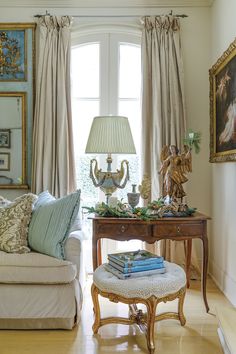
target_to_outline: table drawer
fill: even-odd
[[[166,236],[195,236],[202,235],[203,233],[203,225],[200,223],[187,224],[175,223],[171,224],[172,223],[161,223],[157,225],[154,225],[153,232],[153,237]]]
[[[137,225],[130,223],[111,224],[107,223],[105,224],[100,224],[98,227],[98,232],[100,235],[107,236],[117,236],[121,235],[132,236],[141,236],[139,235],[146,237],[150,235],[150,229],[147,225],[143,225],[137,224]]]

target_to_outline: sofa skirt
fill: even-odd
[[[79,322],[82,303],[82,293],[79,281],[77,279],[67,284],[0,284],[0,329],[71,329]]]

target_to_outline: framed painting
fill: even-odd
[[[0,153],[0,171],[9,171],[10,169],[10,153]]]
[[[9,129],[0,129],[0,148],[10,148],[10,134],[11,130]]]
[[[10,24],[0,24],[0,81],[6,82],[11,81],[27,81],[27,33],[26,28],[24,24]]]
[[[210,162],[217,162],[236,161],[236,39],[222,55],[209,71],[210,87]]]

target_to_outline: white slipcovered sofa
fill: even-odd
[[[24,246],[20,242],[19,252],[12,252],[10,248],[13,242],[10,236],[14,237],[15,226],[8,225],[7,232],[7,247],[2,241],[6,235],[3,231],[6,217],[4,213],[10,214],[10,219],[14,219],[14,214],[12,217],[10,207],[0,209],[0,245],[1,249],[0,254],[0,329],[70,329],[79,322],[82,303],[82,290],[85,284],[85,276],[83,254],[83,244],[84,234],[82,230],[76,230],[69,233],[60,242],[60,248],[63,244],[63,257],[52,256],[40,251],[40,244],[38,250],[36,250],[24,241]],[[18,212],[19,206],[22,202],[21,200],[15,203],[14,212]],[[48,231],[49,226],[41,223],[43,231]],[[64,204],[60,211],[59,220],[63,223],[62,216]],[[49,222],[53,220],[54,215],[48,216]],[[41,235],[39,229],[39,236],[43,239],[45,232]],[[72,210],[78,213],[78,205],[77,208]],[[35,232],[35,225],[30,232]],[[27,252],[21,250],[28,247]],[[45,213],[49,215],[48,208]],[[52,244],[52,252],[54,252],[54,248]],[[25,217],[21,217],[21,223],[24,218]],[[31,234],[31,239],[35,236]],[[54,245],[56,250],[58,245]],[[28,224],[30,230],[30,221]],[[49,206],[53,203],[49,202]]]
[[[78,231],[70,234],[65,244],[66,260],[57,259],[57,258],[35,252],[21,254],[11,253],[0,251],[0,329],[30,329],[55,328],[70,329],[79,322],[82,303],[82,290],[85,284],[85,273],[83,263],[83,231]]]

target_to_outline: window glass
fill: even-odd
[[[90,44],[80,45],[72,50],[72,59],[71,63],[72,67],[72,95],[75,97],[79,97],[83,98],[88,97],[99,98],[99,43],[92,43]]]
[[[129,162],[130,179],[125,188],[117,191],[118,198],[127,201],[127,193],[132,192],[132,183],[138,185],[140,182],[140,155],[141,123],[140,100],[141,69],[141,50],[140,46],[127,43],[125,44],[120,44],[119,48],[120,52],[119,73],[119,89],[118,110],[120,115],[123,115],[128,117],[136,150],[137,155],[126,155],[128,156],[121,155],[117,157],[119,167],[122,160],[126,158]]]
[[[141,65],[141,59],[140,46],[133,45],[128,43],[120,44],[120,53],[119,58],[120,56],[119,79],[119,98],[138,98],[140,95],[141,69],[140,71]]]
[[[93,119],[99,112],[99,100],[80,99],[74,98],[72,100],[72,108],[73,124],[74,146],[75,154],[84,154],[89,133]]]
[[[136,100],[119,100],[119,114],[128,117],[135,146],[137,154],[140,155],[140,151],[141,129],[141,119],[140,104],[140,100],[139,98]]]
[[[85,150],[89,132],[92,123],[93,117],[99,114],[100,101],[99,98],[99,43],[86,43],[72,49],[72,59],[71,63],[72,81],[72,107],[73,127],[74,149],[76,168],[76,175],[77,187],[82,189],[82,205],[90,206],[94,206],[98,200],[99,193],[97,188],[95,188],[89,176],[90,168],[90,159],[94,157],[85,154]]]
[[[74,97],[72,100],[73,131],[74,146],[74,150],[76,169],[76,175],[77,187],[82,189],[82,201],[81,205],[93,206],[97,203],[98,199],[98,189],[94,187],[92,181],[89,177],[90,171],[90,160],[96,156],[86,155],[85,150],[88,137],[93,118],[93,117],[97,115],[99,111],[99,100],[80,100]]]

